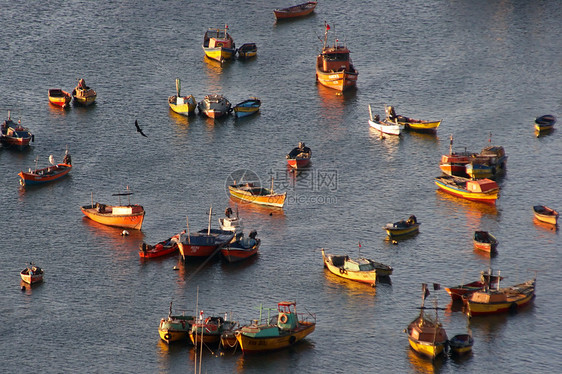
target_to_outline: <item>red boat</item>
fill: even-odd
[[[282,19],[301,17],[311,14],[314,10],[318,2],[308,2],[293,6],[285,8],[277,9],[274,10],[274,15],[277,20]]]
[[[451,296],[453,302],[456,301],[462,301],[463,295],[469,295],[486,287],[492,288],[497,287],[498,282],[504,278],[499,275],[493,275],[491,270],[487,271],[482,271],[480,280],[461,285],[456,286],[452,287],[445,287],[446,292]]]
[[[10,111],[8,111],[8,119],[2,122],[0,129],[0,142],[8,146],[16,146],[23,147],[28,146],[31,141],[34,141],[34,136],[28,129],[23,127],[20,122],[16,123],[11,119]]]
[[[221,249],[221,253],[224,259],[229,262],[238,262],[246,259],[257,254],[261,241],[261,240],[256,238],[257,234],[256,230],[252,230],[248,236],[248,238],[244,238],[243,234],[238,234],[236,239],[237,240],[233,242],[228,244]]]
[[[152,258],[159,257],[174,253],[178,250],[179,234],[176,234],[170,238],[160,242],[153,246],[143,242],[140,246],[139,251],[139,256],[142,258]]]
[[[28,172],[22,171],[17,175],[21,177],[20,182],[21,186],[30,185],[43,184],[57,180],[63,177],[69,173],[72,168],[71,161],[71,156],[67,152],[64,157],[63,162],[55,165],[52,156],[49,158],[52,166],[46,168],[31,170],[30,168]]]
[[[466,166],[470,161],[473,153],[467,152],[466,150],[462,152],[453,152],[452,148],[453,144],[453,136],[451,135],[450,141],[450,145],[449,154],[443,155],[441,156],[441,160],[439,166],[442,172],[447,175],[466,177],[468,177],[466,170]]]
[[[306,147],[304,142],[299,142],[299,145],[293,149],[290,153],[286,155],[287,162],[289,166],[293,168],[298,169],[302,168],[306,166],[310,163],[311,155],[311,149],[308,147]]]

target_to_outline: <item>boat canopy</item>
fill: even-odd
[[[471,180],[467,181],[466,185],[466,189],[471,192],[487,192],[499,188],[496,182],[492,180],[485,178],[486,179],[476,180]]]

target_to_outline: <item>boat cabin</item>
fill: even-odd
[[[470,192],[480,193],[484,193],[490,191],[499,189],[499,187],[495,181],[485,178],[486,179],[474,180],[470,180],[466,182],[466,190]]]
[[[506,293],[502,292],[476,292],[471,296],[471,300],[472,302],[483,303],[498,303],[505,302],[507,301],[507,297]]]
[[[328,47],[324,48],[321,55],[322,63],[321,69],[326,72],[333,71],[339,71],[343,70],[347,71],[352,70],[351,67],[350,51],[344,46],[340,45],[336,45],[332,47]]]
[[[296,303],[292,302],[278,302],[278,313],[279,311],[278,320],[278,328],[283,329],[290,330],[295,328],[298,326],[298,322],[296,310]]]
[[[232,37],[225,30],[215,29],[209,29],[206,33],[205,37],[204,46],[210,48],[234,48],[233,44],[234,44]]]

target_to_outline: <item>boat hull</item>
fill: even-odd
[[[368,284],[372,286],[376,285],[377,274],[377,270],[367,271],[353,271],[347,270],[337,266],[335,266],[328,261],[326,257],[323,252],[323,259],[325,268],[329,270],[333,274],[342,278],[362,283]]]
[[[129,214],[118,214],[98,212],[97,207],[89,205],[80,208],[85,216],[94,221],[109,226],[141,230],[145,214],[145,212],[142,206],[136,205],[128,206],[132,208],[133,213]],[[107,206],[113,208],[115,207]]]
[[[349,89],[356,87],[358,76],[358,72],[354,71],[325,72],[317,68],[316,74],[316,78],[319,83],[326,87],[337,90],[342,92]]]
[[[408,227],[404,228],[398,228],[386,226],[385,230],[387,234],[390,238],[396,238],[413,234],[419,232],[419,229],[420,223],[415,223]]]
[[[178,97],[176,95],[168,97],[168,103],[171,110],[181,115],[189,115],[194,113],[197,106],[197,103],[193,95],[183,97],[183,100],[180,99],[178,104]]]
[[[261,242],[258,238],[255,245],[250,248],[243,248],[232,246],[227,246],[221,249],[221,253],[227,262],[239,262],[247,259],[257,254]]]
[[[211,59],[219,62],[223,62],[223,61],[232,59],[234,56],[236,52],[236,50],[232,48],[228,48],[220,47],[213,48],[203,47],[206,56]]]
[[[401,134],[402,128],[400,125],[387,124],[369,119],[369,125],[373,128],[380,132],[385,134],[398,136]]]
[[[494,205],[499,196],[499,191],[497,190],[486,192],[473,192],[463,189],[455,187],[443,182],[440,178],[436,178],[435,181],[436,184],[440,189],[449,194],[459,197],[472,201],[485,203]]]
[[[35,185],[47,183],[52,182],[61,178],[67,175],[71,171],[72,166],[67,164],[58,164],[52,167],[33,171],[35,172],[21,172],[17,175],[21,178],[20,184],[25,185]]]
[[[298,330],[281,336],[257,338],[248,336],[240,332],[236,333],[237,340],[244,354],[258,353],[262,352],[279,350],[293,345],[307,336],[315,330],[315,323],[310,322],[300,321]]]
[[[411,131],[421,132],[428,133],[435,133],[440,125],[442,121],[423,121],[421,122],[403,122],[405,128]]]
[[[48,97],[49,101],[52,105],[60,107],[65,108],[69,106],[71,101],[72,101],[72,95],[69,93],[65,91],[58,89],[50,89],[48,92]]]
[[[435,343],[425,342],[413,339],[414,338],[409,337],[409,342],[410,346],[413,350],[419,354],[429,358],[433,359],[444,352],[445,343]]]
[[[229,191],[232,196],[241,200],[261,205],[277,207],[283,207],[286,197],[286,192],[281,194],[256,195],[244,190],[242,190],[233,186],[229,186]]]
[[[19,274],[21,278],[25,283],[32,284],[38,283],[43,281],[43,273],[39,274],[30,275],[28,274],[24,274],[23,272]]]
[[[286,8],[278,9],[274,9],[274,15],[277,20],[302,17],[309,15],[313,12],[318,2],[308,2],[301,4]]]
[[[288,165],[292,168],[297,169],[303,168],[309,165],[310,161],[310,157],[306,157],[308,158],[301,158],[287,159],[287,161]]]
[[[512,312],[529,304],[535,298],[535,281],[534,279],[525,283],[508,288],[509,292],[506,293],[510,296],[504,300],[498,301],[480,301],[479,294],[482,292],[476,292],[468,296],[463,296],[463,301],[466,306],[468,317],[476,316],[496,314]]]
[[[534,216],[538,221],[552,225],[557,225],[557,221],[559,216],[558,212],[550,208],[542,206],[534,206],[533,210],[534,212]]]

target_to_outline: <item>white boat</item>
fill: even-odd
[[[398,136],[401,134],[402,128],[398,123],[392,123],[384,119],[381,120],[378,114],[373,116],[371,108],[371,105],[369,105],[369,114],[370,118],[368,122],[371,127],[375,129],[384,134],[394,135]]]

